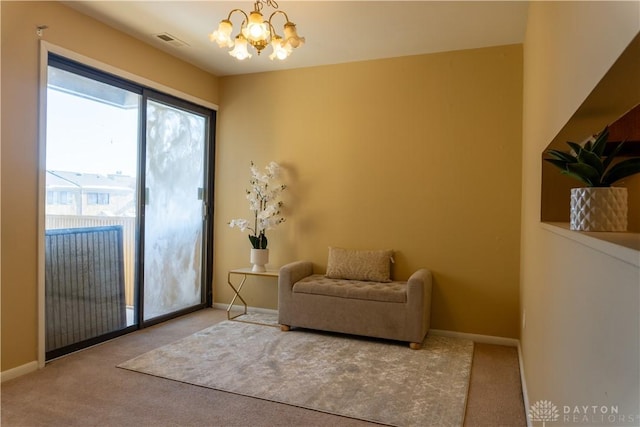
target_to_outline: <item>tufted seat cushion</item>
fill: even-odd
[[[382,283],[378,282],[351,280],[337,279],[328,278],[324,275],[316,274],[304,278],[294,284],[292,291],[294,293],[302,293],[374,301],[401,303],[406,303],[407,299],[407,283],[398,281]]]

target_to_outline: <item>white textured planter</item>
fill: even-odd
[[[627,202],[628,195],[627,188],[619,187],[592,187],[588,188],[575,188],[571,189],[571,206],[570,229],[578,231],[609,231],[622,232],[627,230],[628,200]]]
[[[252,272],[266,272],[266,265],[269,260],[269,249],[253,249],[252,247],[250,255],[250,261],[252,265]]]

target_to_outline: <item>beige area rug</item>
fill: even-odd
[[[268,313],[254,312],[248,312],[247,314],[243,314],[232,320],[243,322],[259,324],[280,328],[277,315],[272,314]]]
[[[297,329],[285,333],[271,326],[234,321],[224,321],[176,342],[150,351],[118,366],[122,368],[200,386],[368,421],[397,426],[459,426],[463,425],[473,350],[472,341],[437,336],[428,336],[421,350],[412,350],[403,343],[377,340]]]

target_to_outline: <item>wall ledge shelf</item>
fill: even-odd
[[[570,230],[569,223],[557,222],[541,222],[542,228],[546,230],[579,243],[586,246],[627,263],[640,268],[640,233],[624,232],[588,232],[574,231]]]

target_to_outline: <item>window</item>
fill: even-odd
[[[87,193],[87,205],[109,205],[109,193],[97,193],[93,192],[91,193]]]
[[[74,202],[74,197],[72,192],[68,191],[57,191],[47,190],[46,201],[47,205],[72,205]]]

